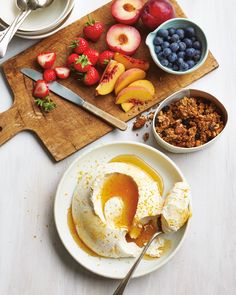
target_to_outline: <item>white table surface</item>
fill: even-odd
[[[193,216],[190,231],[181,249],[175,257],[163,268],[144,277],[132,280],[126,294],[195,295],[236,295],[235,275],[236,263],[236,184],[235,180],[236,170],[236,112],[235,84],[236,80],[236,41],[235,36],[236,20],[235,13],[236,5],[234,0],[223,1],[205,0],[181,0],[180,2],[188,16],[200,24],[207,34],[211,50],[218,60],[221,67],[190,86],[208,91],[219,97],[228,109],[230,118],[228,128],[220,140],[210,148],[198,153],[187,155],[168,154],[180,167],[191,184],[193,195]],[[138,136],[131,129],[131,122],[128,131],[124,132],[115,131],[111,133],[59,163],[55,164],[42,148],[35,136],[27,132],[20,133],[0,148],[0,295],[34,294],[71,294],[91,294],[95,295],[111,294],[118,282],[102,278],[85,271],[66,251],[58,237],[53,220],[53,203],[56,187],[63,173],[72,161],[85,150],[102,142],[108,142],[116,140],[130,140],[142,142],[142,131]],[[109,1],[101,0],[92,1],[78,0],[72,15],[67,23],[71,22]],[[9,48],[7,56],[1,62],[31,46],[35,41],[14,38]],[[2,76],[0,80],[0,112],[7,110],[13,101]],[[152,136],[147,143],[157,148]]]

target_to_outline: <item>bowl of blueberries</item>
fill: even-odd
[[[196,70],[203,65],[208,55],[208,45],[206,37],[202,29],[198,25],[186,18],[174,18],[165,22],[147,36],[146,43],[149,48],[152,58],[157,65],[159,67],[166,72],[178,75],[188,74]]]

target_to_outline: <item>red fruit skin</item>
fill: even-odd
[[[74,65],[74,69],[79,72],[84,73],[85,73],[90,69],[91,65],[87,65],[83,67],[81,64],[82,63],[75,63]]]
[[[54,63],[56,59],[56,53],[52,52],[46,52],[42,53],[37,56],[37,60],[40,66],[45,69],[50,69],[52,68]],[[51,59],[45,62],[43,62],[43,57],[48,54],[51,54],[52,55]]]
[[[62,66],[58,66],[60,67],[55,67],[55,72],[58,78],[63,79],[67,79],[70,75],[70,69],[66,67]]]
[[[99,57],[98,63],[101,68],[106,68],[107,65],[112,58],[113,60],[114,54],[114,52],[107,50],[103,52],[102,52]]]
[[[154,30],[160,25],[164,22],[170,19],[175,17],[175,13],[173,8],[171,4],[166,0],[149,0],[144,6],[141,13],[141,19],[144,25],[151,30]]]
[[[79,55],[75,53],[72,53],[72,54],[68,56],[67,61],[67,66],[69,67],[73,66],[76,61],[79,57]]]
[[[36,98],[44,98],[49,95],[49,89],[47,84],[45,80],[37,80],[34,87],[33,92],[33,96]]]
[[[69,46],[73,48],[73,52],[77,54],[83,54],[85,50],[87,50],[89,48],[89,44],[88,44],[87,40],[83,39],[85,38],[77,37],[79,38],[76,38],[74,42],[72,42],[71,46]]]
[[[85,50],[83,54],[87,56],[88,58],[88,59],[92,65],[96,65],[97,62],[99,58],[99,52],[96,50],[92,48],[87,48],[89,49]]]
[[[83,30],[84,36],[88,39],[94,42],[95,42],[99,39],[102,34],[104,30],[104,27],[102,23],[98,21],[97,20],[94,24],[86,25]]]
[[[97,70],[92,66],[91,66],[85,75],[83,79],[83,83],[88,86],[90,86],[94,85],[98,83],[100,79],[100,76]]]
[[[50,82],[55,81],[57,77],[56,74],[55,70],[51,69],[46,69],[43,74],[43,78],[46,82]]]

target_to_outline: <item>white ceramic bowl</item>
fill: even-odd
[[[164,196],[173,187],[174,183],[184,180],[184,176],[174,162],[161,152],[144,144],[132,142],[114,142],[112,143],[102,144],[83,153],[71,164],[64,174],[58,186],[54,204],[54,215],[56,227],[61,240],[68,252],[73,256],[76,261],[89,270],[97,274],[102,276],[116,279],[120,279],[124,277],[134,262],[136,258],[128,258],[116,259],[91,256],[78,246],[74,240],[70,232],[67,219],[68,211],[70,207],[74,190],[77,184],[79,171],[86,171],[92,167],[96,167],[98,162],[101,163],[107,162],[118,155],[125,154],[130,154],[138,156],[159,172],[163,178],[164,184]],[[175,233],[163,236],[171,240],[171,248],[158,259],[146,260],[142,260],[134,274],[134,277],[139,277],[147,274],[161,267],[169,261],[176,253],[180,247],[186,235],[189,225],[188,221],[180,230]]]
[[[228,119],[228,115],[227,111],[222,103],[214,96],[206,92],[200,90],[192,89],[183,89],[173,94],[164,100],[157,108],[155,112],[153,121],[152,126],[153,133],[156,140],[159,145],[163,148],[170,152],[175,153],[189,153],[199,151],[211,145],[220,137],[224,130],[227,124]],[[155,128],[156,118],[161,109],[166,106],[173,102],[185,97],[185,96],[190,97],[194,97],[203,98],[210,101],[216,105],[222,113],[223,118],[224,122],[224,129],[214,138],[208,142],[200,146],[196,147],[189,148],[179,147],[172,145],[162,139],[160,135],[157,133]]]

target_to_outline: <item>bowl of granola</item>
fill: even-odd
[[[186,153],[198,151],[214,143],[217,138],[221,135],[226,126],[228,119],[228,115],[227,111],[221,102],[214,96],[206,92],[194,89],[185,89],[171,95],[160,104],[155,112],[153,122],[153,131],[155,139],[160,146],[173,153]]]

